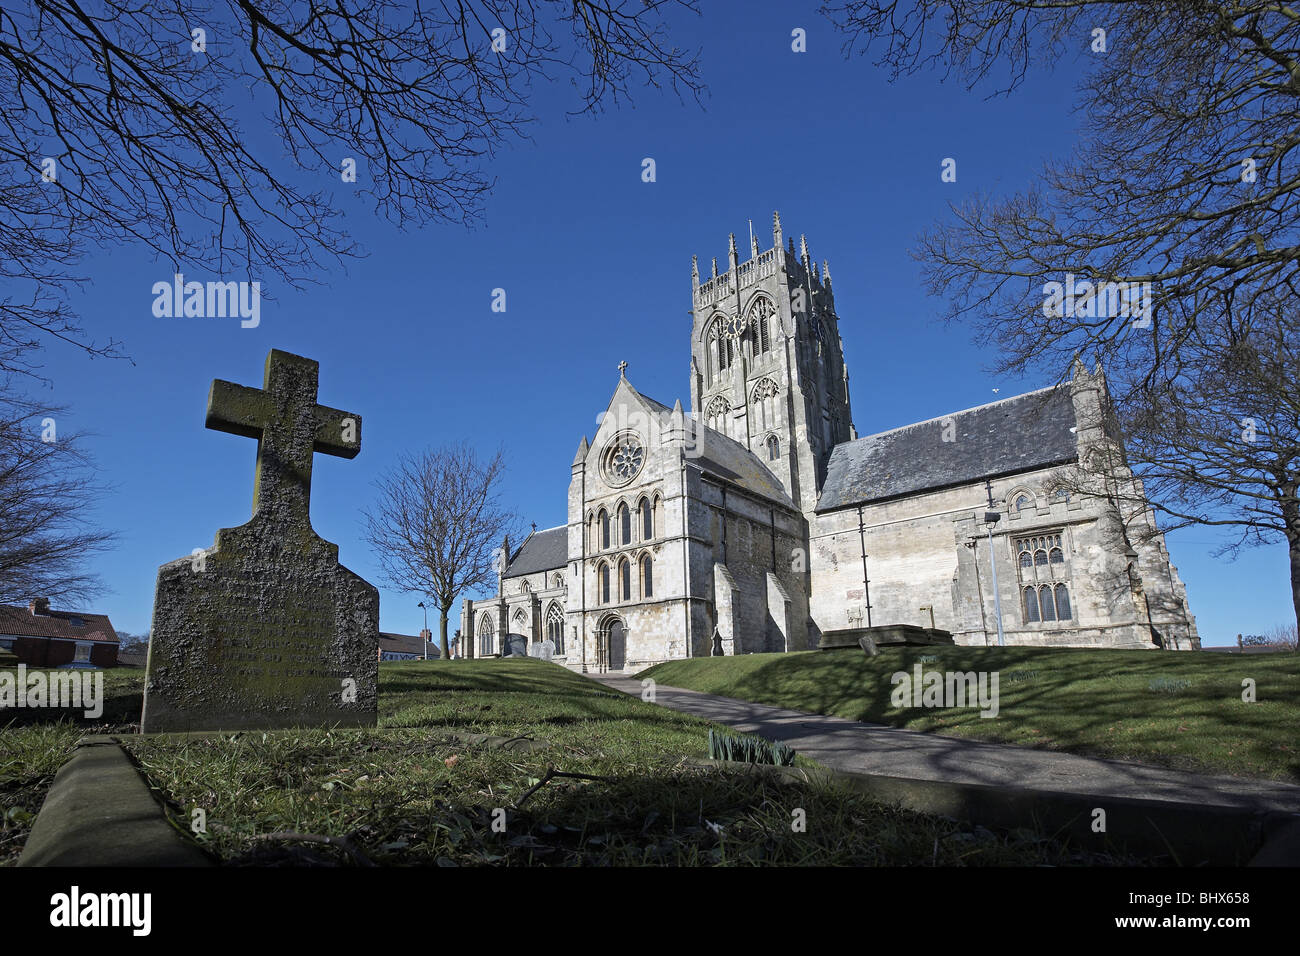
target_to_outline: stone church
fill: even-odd
[[[557,661],[576,670],[634,672],[655,663],[684,657],[813,649],[825,631],[883,624],[911,624],[948,630],[957,644],[1193,649],[1200,645],[1186,595],[1149,508],[1123,514],[1115,498],[1067,491],[1063,479],[1095,448],[1114,441],[1104,375],[1077,364],[1070,382],[867,436],[857,436],[830,271],[812,261],[805,237],[785,244],[779,215],[774,215],[773,246],[762,252],[756,239],[743,263],[732,235],[726,271],[701,279],[697,260],[692,271],[690,412],[638,393],[620,365],[620,379],[594,436],[580,440],[571,468],[566,525],[532,532],[518,547],[505,542],[496,597],[463,602],[461,648],[467,656],[518,653],[549,639]],[[1137,486],[1127,473],[1113,478]]]

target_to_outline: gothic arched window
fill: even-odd
[[[1058,620],[1068,620],[1072,619],[1072,613],[1067,586],[1063,583],[1055,585],[1055,592],[1057,615]]]
[[[707,346],[710,384],[714,381],[718,375],[732,366],[735,355],[736,341],[730,333],[730,325],[725,316],[718,315],[709,327],[707,338]]]
[[[606,604],[610,603],[610,566],[606,563],[602,563],[598,569],[599,591],[599,599],[601,604]]]
[[[1024,587],[1023,592],[1024,615],[1026,623],[1035,623],[1040,620],[1038,598],[1036,589],[1032,587]]]
[[[728,434],[728,423],[730,416],[730,405],[724,396],[719,395],[710,400],[706,407],[705,414],[705,423],[711,428],[724,434]]]
[[[754,330],[753,351],[755,355],[767,353],[771,349],[772,333],[771,327],[776,311],[770,299],[760,295],[750,307],[749,316],[749,326]]]
[[[642,540],[648,541],[654,538],[653,510],[648,499],[642,498],[638,505],[641,526]]]
[[[776,435],[772,435],[767,438],[766,443],[767,452],[769,460],[778,460],[780,457],[780,442]]]
[[[491,615],[486,613],[481,616],[479,623],[479,640],[480,654],[485,655],[489,655],[493,653],[494,636],[494,627]]]
[[[608,549],[611,545],[611,532],[609,514],[602,508],[599,513],[598,518],[598,523],[600,527],[600,545],[601,549]]]
[[[641,559],[641,572],[642,598],[649,598],[653,596],[653,560],[648,554]]]
[[[1042,614],[1042,620],[1045,622],[1052,622],[1056,620],[1055,605],[1052,586],[1046,585],[1040,589],[1039,595]]]
[[[626,558],[619,562],[619,576],[620,598],[623,601],[630,601],[632,597],[631,564]]]
[[[751,401],[754,417],[754,431],[761,432],[774,428],[778,424],[779,412],[779,405],[778,401],[779,387],[769,378],[763,378],[751,390]]]
[[[546,621],[546,638],[554,644],[554,654],[563,654],[564,615],[559,605],[552,603],[548,610]]]
[[[631,543],[632,535],[631,517],[630,512],[626,504],[620,503],[618,510],[618,517],[621,537],[620,538],[622,545],[627,545]]]

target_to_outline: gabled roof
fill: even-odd
[[[524,542],[511,558],[503,577],[508,578],[561,568],[567,564],[568,554],[567,526],[562,525],[554,528],[533,532]]]
[[[107,615],[52,610],[47,613],[34,614],[26,607],[0,606],[0,636],[13,636],[53,638],[110,643],[121,643]]]
[[[630,392],[660,418],[660,427],[670,427],[670,423],[680,415],[685,456],[689,466],[715,476],[794,511],[796,506],[777,478],[765,465],[760,458],[739,442],[709,427],[693,415],[688,417],[683,413],[679,402],[672,408],[638,391],[624,377],[619,386],[626,385]]]
[[[737,485],[744,489],[792,510],[796,510],[791,498],[774,474],[765,466],[761,459],[742,444],[696,420],[695,425],[695,444],[693,448],[688,444],[687,453],[688,465]]]
[[[1066,463],[1077,460],[1076,419],[1069,385],[1065,383],[840,444],[832,452],[817,509],[818,513]]]

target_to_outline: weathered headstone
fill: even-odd
[[[548,638],[542,641],[533,643],[529,648],[529,656],[548,661],[552,660],[555,648],[555,643]]]
[[[255,729],[329,725],[374,726],[377,714],[378,589],[338,563],[338,547],[314,534],[308,513],[314,453],[353,458],[361,448],[361,417],[317,404],[318,362],[274,349],[268,354],[262,390],[214,380],[208,399],[206,426],[259,440],[251,520],[242,526],[218,530],[214,548],[161,566],[158,576],[141,725],[141,732]]]
[[[507,635],[503,643],[502,657],[516,657],[527,656],[527,639],[525,635],[512,633]]]

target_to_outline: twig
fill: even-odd
[[[603,782],[614,782],[614,778],[571,772],[557,771],[552,763],[548,763],[545,775],[533,786],[528,789],[514,804],[514,809],[519,809],[526,800],[550,781],[555,778],[566,778],[591,780]]]
[[[342,849],[350,855],[359,866],[376,867],[375,863],[345,837],[330,836],[315,834],[307,834],[285,831],[256,836],[252,839],[268,841],[276,840],[305,842],[331,845]]]

